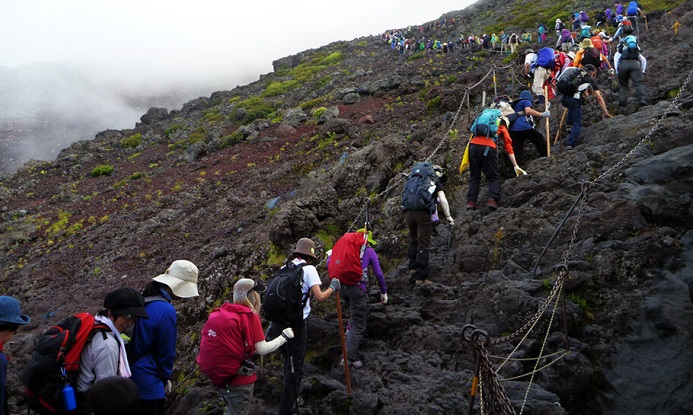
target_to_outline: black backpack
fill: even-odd
[[[262,308],[263,316],[270,322],[288,323],[291,324],[303,320],[303,309],[308,299],[308,295],[303,295],[302,288],[304,279],[303,272],[303,266],[308,265],[304,263],[297,265],[290,261],[289,261],[268,281],[265,297],[262,303]]]
[[[581,68],[573,67],[567,67],[561,74],[557,79],[556,85],[556,89],[561,93],[565,95],[572,95],[578,92],[579,85],[583,83],[583,79],[587,72]]]
[[[597,68],[599,68],[601,64],[601,60],[600,53],[596,48],[592,47],[588,47],[584,49],[584,50],[581,62],[582,65],[591,64]]]
[[[435,198],[434,196],[436,185],[434,178],[435,174],[433,167],[429,162],[422,162],[414,166],[405,185],[401,202],[402,207],[406,210],[418,211],[422,210],[429,211],[432,215],[435,210]]]
[[[82,350],[91,340],[94,334],[100,331],[105,337],[107,331],[111,331],[108,326],[96,322],[91,314],[84,312],[69,316],[48,329],[40,336],[31,358],[21,375],[21,380],[25,387],[25,391],[29,408],[40,414],[52,414],[63,413],[64,404],[61,390],[67,385],[76,385],[78,376]]]

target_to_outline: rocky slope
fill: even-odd
[[[693,411],[690,381],[693,266],[691,132],[692,4],[683,3],[668,14],[653,9],[641,41],[649,59],[647,83],[653,105],[619,110],[608,78],[602,84],[614,118],[603,121],[594,103],[585,108],[584,143],[571,152],[555,144],[550,158],[538,158],[528,148],[527,176],[516,178],[504,171],[502,208],[495,212],[464,210],[468,175],[455,173],[464,148],[469,115],[480,107],[483,91],[516,94],[521,87],[518,60],[480,51],[401,57],[375,37],[339,42],[276,61],[273,71],[254,83],[191,101],[179,111],[151,108],[134,129],[102,131],[92,140],[75,143],[50,162],[32,162],[0,182],[0,275],[3,292],[18,297],[33,321],[5,348],[13,358],[10,370],[10,403],[21,408],[21,387],[16,380],[39,332],[58,319],[78,310],[97,311],[105,293],[121,285],[141,287],[176,259],[190,259],[201,268],[200,298],[179,302],[179,353],[170,405],[173,414],[221,414],[223,406],[195,362],[199,333],[209,311],[226,299],[236,278],[271,276],[299,237],[312,237],[324,253],[340,234],[364,222],[364,199],[371,198],[370,213],[390,292],[390,304],[378,304],[377,289],[372,286],[368,336],[363,346],[365,368],[351,371],[353,392],[346,394],[334,300],[316,304],[310,320],[308,364],[301,392],[305,414],[466,414],[474,363],[473,348],[463,340],[463,327],[470,322],[489,333],[496,368],[525,335],[516,331],[532,320],[537,323],[498,373],[515,411],[534,414],[684,414]],[[450,178],[446,190],[456,224],[437,226],[432,259],[434,270],[430,284],[412,286],[405,265],[407,237],[399,206],[402,176],[414,162],[428,158],[446,167]],[[263,373],[255,388],[254,414],[273,414],[281,386],[281,364],[275,355],[264,359]],[[484,1],[465,11],[452,13],[470,26],[441,28],[426,33],[442,39],[460,32],[483,30],[482,18],[495,3]],[[557,280],[567,300],[544,306]],[[667,31],[675,17],[685,25],[676,39]],[[552,108],[551,135],[557,130],[560,105]],[[546,356],[526,388],[536,361],[519,359]],[[491,397],[497,389],[486,383],[481,393]],[[495,67],[497,84],[488,72]]]

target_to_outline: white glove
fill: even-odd
[[[383,293],[382,295],[381,293],[381,303],[383,304],[387,304],[388,300],[388,298],[387,293]]]
[[[522,169],[518,166],[516,165],[514,168],[514,170],[516,174],[516,176],[525,175],[527,175],[527,172]]]
[[[165,395],[169,395],[172,391],[172,382],[169,380],[168,379],[164,387]]]
[[[294,333],[291,327],[287,327],[282,331],[281,336],[285,338],[286,340],[294,338]]]
[[[549,118],[550,116],[550,111],[548,110],[545,111],[541,113],[542,118]]]
[[[454,220],[451,216],[447,216],[446,219],[451,226],[454,225]]]

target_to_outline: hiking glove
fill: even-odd
[[[382,295],[381,293],[381,303],[383,304],[387,304],[388,300],[388,298],[387,293],[383,293]]]
[[[340,281],[337,279],[332,279],[330,283],[330,288],[332,288],[335,292],[340,289],[341,285]]]
[[[514,168],[514,170],[516,174],[516,176],[525,175],[527,175],[527,172],[522,169],[518,166],[516,165]]]
[[[294,333],[291,327],[287,327],[282,331],[281,336],[285,338],[286,340],[294,338]]]
[[[545,111],[541,113],[542,118],[549,118],[550,116],[550,111],[548,110]]]
[[[172,384],[170,380],[167,380],[167,381],[164,388],[165,394],[165,395],[169,395],[172,391]]]
[[[610,76],[614,76],[614,72],[615,73],[613,69],[609,69],[608,72]]]

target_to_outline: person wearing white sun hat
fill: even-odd
[[[150,317],[147,321],[140,320],[133,331],[130,350],[128,356],[132,371],[132,379],[138,386],[140,398],[135,414],[164,415],[165,397],[172,391],[171,375],[176,354],[177,324],[176,312],[171,301],[200,296],[197,288],[198,267],[189,260],[175,260],[164,273],[153,278],[145,288],[142,293],[145,298],[145,307]]]

